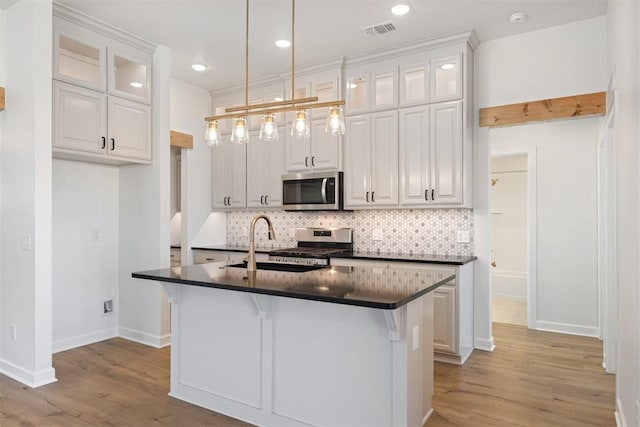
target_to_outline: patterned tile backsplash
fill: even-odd
[[[323,212],[243,211],[227,213],[227,245],[249,245],[248,228],[254,216],[260,213],[266,214],[272,222],[276,233],[277,240],[268,240],[266,223],[260,219],[256,226],[256,246],[268,249],[291,247],[297,243],[291,232],[294,228],[305,227],[350,227],[354,229],[354,250],[375,253],[394,253],[473,256],[473,211],[468,209],[411,209],[407,210],[366,210],[347,212]],[[472,243],[456,243],[456,231],[469,231]],[[384,240],[374,241],[372,237],[374,229],[382,230]]]

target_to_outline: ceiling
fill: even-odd
[[[342,57],[373,52],[377,50],[467,30],[474,29],[480,42],[599,16],[605,14],[608,0],[297,0],[296,5],[296,68]],[[172,50],[172,76],[210,91],[244,83],[245,60],[245,1],[239,0],[59,0],[59,2],[154,43],[166,46]],[[273,45],[276,39],[291,39],[291,0],[250,0],[249,52],[249,77],[253,79],[291,72],[291,48],[282,49]],[[398,30],[386,34],[373,36],[365,34],[362,28],[391,20]],[[402,17],[390,14],[391,6],[401,2],[411,5],[411,11]],[[525,23],[509,24],[509,15],[519,11],[527,12],[528,18]],[[205,62],[210,69],[199,73],[190,69],[193,62]]]

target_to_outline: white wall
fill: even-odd
[[[30,386],[36,386],[55,381],[55,373],[51,361],[52,336],[51,331],[51,232],[51,97],[52,3],[44,0],[23,0],[8,8],[4,13],[5,22],[0,35],[3,40],[20,40],[20,43],[5,43],[1,58],[4,84],[7,89],[8,108],[0,114],[0,187],[2,213],[0,227],[1,278],[0,359],[0,371]],[[16,326],[16,339],[11,339],[11,324]]]
[[[119,171],[118,167],[60,160],[53,160],[53,351],[57,352],[118,336],[118,285]],[[109,315],[103,315],[103,301],[111,299],[114,303],[114,312]]]
[[[119,235],[119,305],[120,317],[119,336],[157,347],[168,345],[170,341],[170,311],[168,303],[159,283],[131,278],[131,272],[155,269],[170,266],[169,250],[170,246],[170,145],[169,108],[170,50],[159,45],[154,53],[152,94],[153,104],[152,122],[153,164],[126,166],[120,168],[119,205],[120,226]]]
[[[640,216],[640,174],[638,166],[640,162],[640,149],[638,145],[640,138],[639,122],[640,112],[639,102],[640,48],[639,35],[640,21],[640,7],[637,1],[610,0],[607,14],[609,58],[609,69],[615,68],[615,87],[618,105],[615,113],[616,181],[617,200],[616,205],[617,216],[618,292],[617,360],[616,387],[618,424],[622,426],[640,425],[640,415],[637,410],[640,403],[640,303],[640,227],[638,223]]]
[[[182,256],[183,264],[191,264],[192,256],[190,246],[198,244],[224,244],[226,240],[226,213],[220,212],[211,212],[211,187],[212,183],[211,158],[211,149],[203,143],[204,133],[206,128],[204,118],[212,114],[212,100],[210,94],[205,90],[176,79],[171,79],[171,129],[177,131],[193,135],[194,139],[194,149],[182,149],[181,211],[182,231]]]
[[[606,90],[607,81],[606,52],[606,22],[604,16],[547,29],[481,43],[475,53],[475,96],[476,114],[479,108],[535,100]],[[476,345],[480,348],[491,349],[493,345],[491,330],[490,291],[490,229],[489,170],[490,142],[492,137],[488,128],[475,128],[475,204],[474,208],[476,265],[476,305],[475,309],[476,331]]]
[[[492,157],[491,163],[492,231],[492,258],[496,265],[492,270],[492,299],[505,299],[526,301],[527,295],[527,196],[527,155],[516,155],[504,157]]]

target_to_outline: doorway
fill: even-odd
[[[535,151],[511,152],[492,152],[490,177],[491,181],[491,279],[492,321],[531,327],[535,322],[535,270],[531,270],[535,263],[535,183]]]

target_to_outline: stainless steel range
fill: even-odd
[[[312,227],[308,228],[298,228],[295,232],[295,237],[298,243],[296,247],[271,251],[269,254],[269,260],[275,262],[310,265],[327,266],[330,262],[330,257],[340,254],[347,254],[353,252],[353,229],[349,228],[323,228]]]

